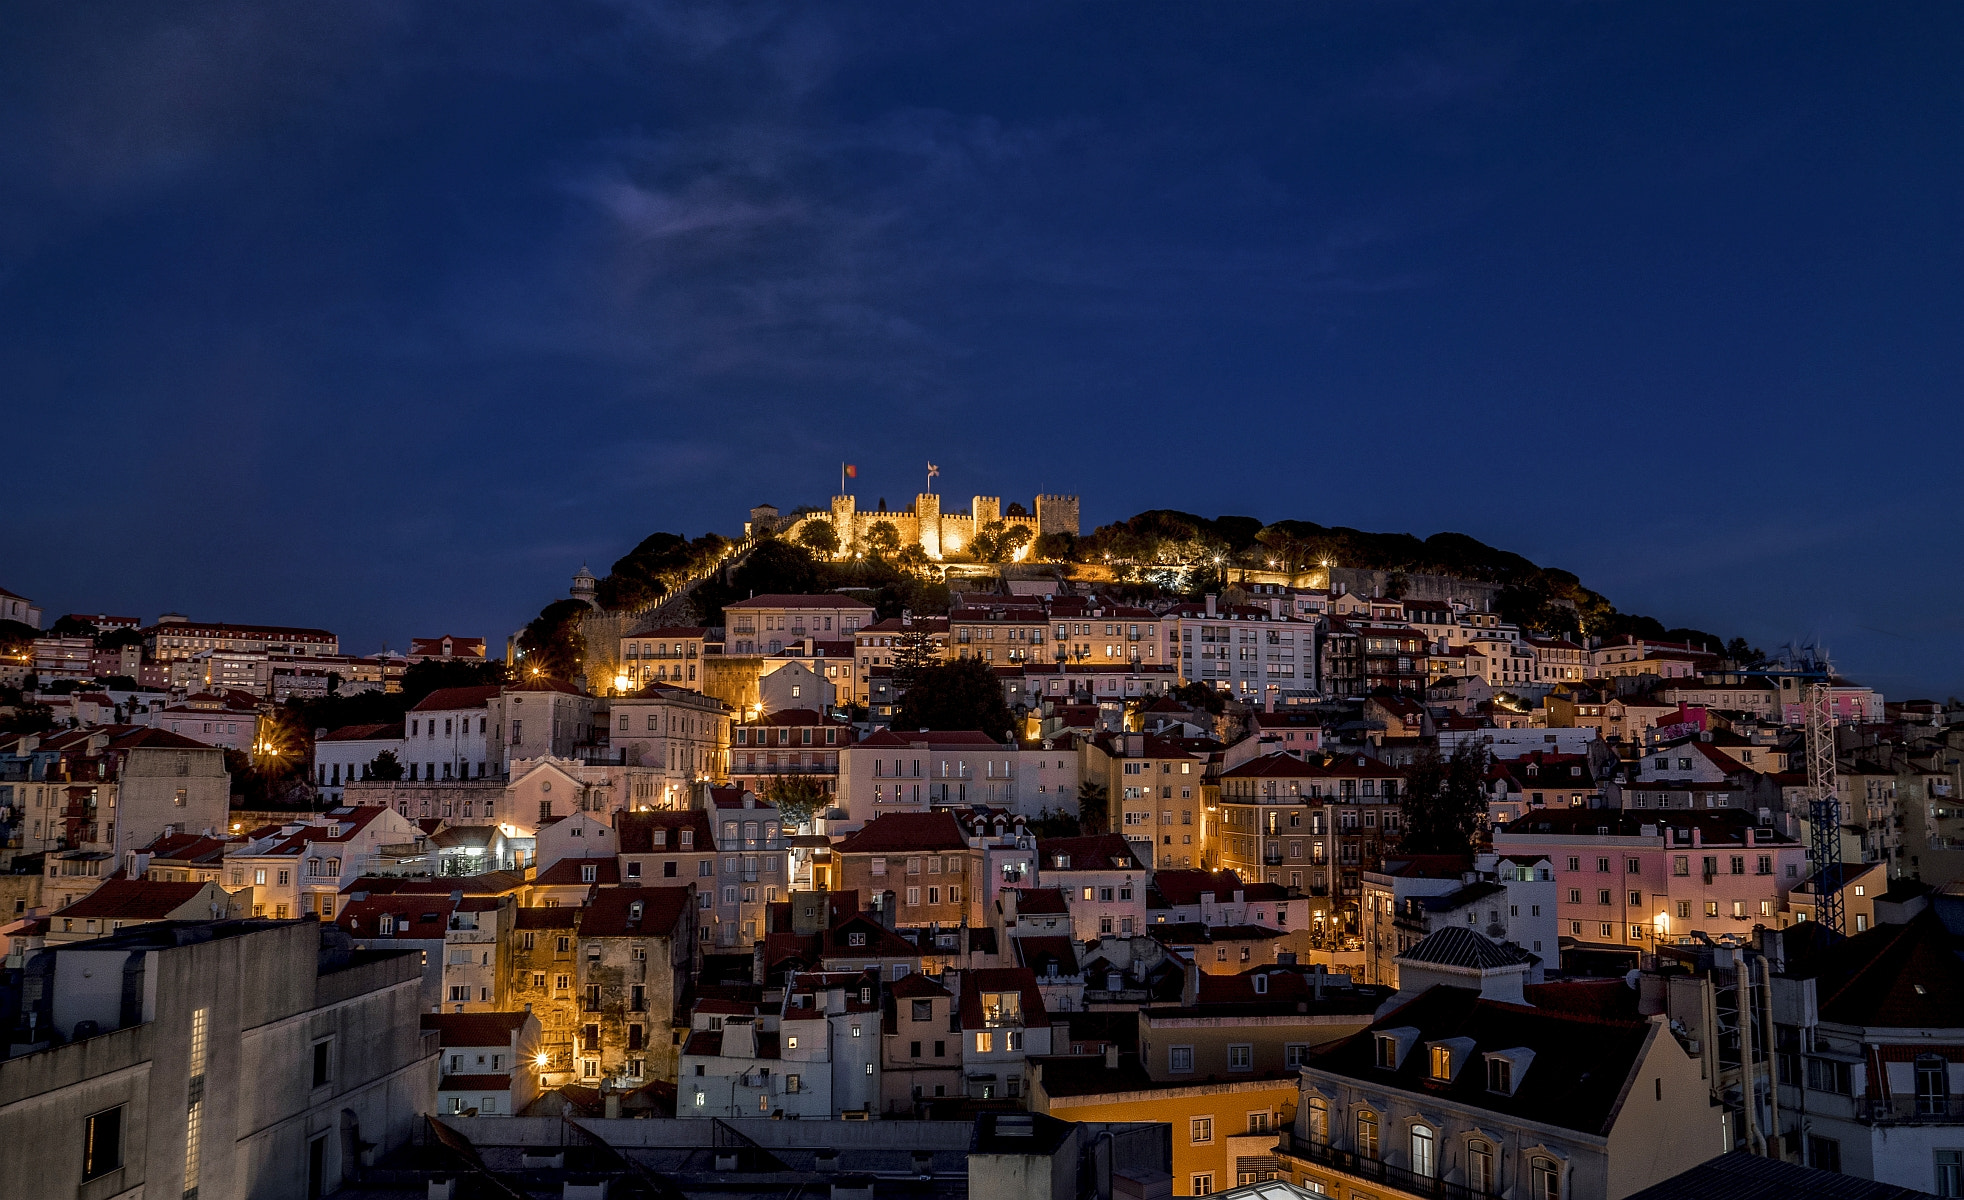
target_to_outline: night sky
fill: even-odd
[[[1964,693],[1964,540],[1958,532],[1964,313],[1964,5],[842,5],[69,3],[11,5],[0,45],[0,403],[10,433],[0,583],[48,608],[330,626],[354,653],[445,632],[504,640],[589,561],[599,573],[649,531],[735,531],[751,503],[824,503],[852,460],[862,503],[906,504],[932,458],[944,496],[1081,493],[1087,527],[1156,506],[1419,533],[1455,529],[1574,572],[1625,609],[1765,645],[1818,637],[1845,671],[1896,696]]]

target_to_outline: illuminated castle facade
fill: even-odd
[[[810,520],[830,520],[845,552],[866,544],[874,524],[884,521],[894,526],[901,546],[918,545],[931,559],[966,553],[979,531],[998,520],[1006,527],[1028,528],[1032,538],[1047,533],[1079,534],[1079,498],[1074,495],[1037,495],[1031,512],[1005,515],[1000,497],[974,496],[967,512],[943,512],[941,496],[933,493],[918,494],[912,507],[903,511],[861,510],[854,495],[833,496],[829,513],[812,513],[781,521],[775,509],[767,505],[752,510],[747,533],[768,524],[783,536],[795,539],[804,523]]]

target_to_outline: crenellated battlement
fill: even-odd
[[[867,510],[860,507],[856,495],[831,496],[828,512],[781,523],[778,534],[794,539],[805,521],[816,518],[830,520],[846,553],[866,543],[875,525],[883,522],[893,526],[902,546],[915,545],[934,558],[963,553],[985,526],[996,523],[1027,528],[1032,534],[1079,533],[1079,499],[1076,495],[1040,494],[1034,498],[1033,514],[1005,515],[1001,496],[972,496],[967,512],[944,512],[940,495],[932,492],[915,495],[912,507],[906,510]]]

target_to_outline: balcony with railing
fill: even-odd
[[[1865,1098],[1857,1103],[1857,1119],[1870,1124],[1907,1124],[1952,1125],[1964,1124],[1964,1095],[1932,1094]]]
[[[1408,1169],[1304,1138],[1285,1127],[1276,1146],[1278,1155],[1293,1158],[1324,1169],[1337,1172],[1356,1180],[1413,1195],[1439,1197],[1443,1200],[1494,1200],[1498,1193],[1432,1176],[1418,1174]]]

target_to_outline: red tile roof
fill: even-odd
[[[509,1046],[514,1036],[532,1014],[524,1012],[476,1012],[472,1013],[429,1013],[421,1015],[421,1029],[438,1031],[440,1044],[447,1047]]]
[[[482,708],[487,706],[488,702],[501,694],[502,685],[478,685],[462,687],[440,688],[428,694],[409,711],[416,712],[437,710],[441,711]]]
[[[1048,870],[1116,870],[1137,871],[1146,869],[1139,861],[1130,843],[1121,835],[1108,833],[1078,837],[1039,839],[1037,847],[1039,873]],[[1066,860],[1067,865],[1059,865],[1059,856]]]
[[[687,887],[604,888],[589,899],[580,919],[580,937],[617,937],[670,936],[692,902],[691,889]]]
[[[959,824],[952,813],[943,810],[926,813],[891,813],[878,817],[834,847],[835,853],[876,853],[900,851],[932,851],[965,849],[967,844]]]
[[[94,891],[51,915],[61,918],[106,918],[122,920],[161,920],[195,899],[210,885],[204,882],[172,882],[113,878],[104,881]]]
[[[680,846],[679,832],[686,829],[693,832],[693,845],[686,848],[687,852],[715,852],[713,827],[705,809],[617,812],[615,819],[618,854],[674,853],[686,850]],[[654,846],[653,834],[658,829],[665,833],[665,845]]]
[[[608,886],[616,885],[621,881],[619,860],[612,857],[597,858],[566,858],[554,863],[551,867],[535,876],[533,886],[575,886],[583,883]],[[585,866],[594,868],[594,879],[588,880],[583,878]]]

